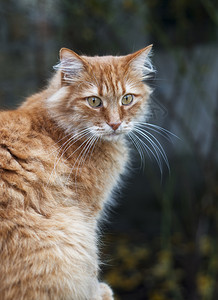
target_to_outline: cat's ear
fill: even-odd
[[[152,45],[147,46],[147,47],[137,51],[137,52],[125,56],[125,63],[127,67],[132,69],[133,70],[137,73],[137,75],[141,76],[143,80],[151,76],[155,71],[150,59],[151,53]]]
[[[60,53],[60,63],[54,67],[56,69],[61,71],[61,84],[64,85],[72,84],[74,82],[79,78],[82,72],[85,68],[86,64],[85,60],[73,51],[69,49],[65,48],[61,48]]]
[[[59,52],[60,60],[63,61],[70,60],[74,60],[75,62],[75,60],[82,63],[85,63],[84,59],[76,53],[73,51],[69,49],[65,48],[61,48]]]

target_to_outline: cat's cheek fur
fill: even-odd
[[[68,109],[67,106],[67,101],[70,96],[70,94],[69,87],[62,87],[61,89],[57,90],[54,94],[47,98],[45,104],[47,111],[50,116],[57,124],[59,126],[67,132],[69,133],[73,131],[73,126],[74,122],[78,122],[79,121],[74,114],[70,114]]]

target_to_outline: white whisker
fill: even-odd
[[[55,171],[57,166],[61,159],[69,148],[74,144],[80,139],[83,138],[89,134],[89,129],[85,129],[80,132],[75,134],[68,139],[62,146],[58,148],[58,152],[56,156],[54,166],[50,176],[48,180],[48,184],[49,183],[53,175],[56,171]],[[65,146],[67,146],[66,147],[59,158],[58,157],[61,151]]]
[[[67,159],[67,160],[77,151],[84,145],[84,146],[77,158],[72,167],[69,175],[68,176],[67,181],[69,180],[73,170],[76,165],[78,160],[79,160],[80,163],[80,159],[84,152],[85,150],[86,152],[87,147],[92,140],[93,139],[93,135],[91,136],[90,136],[75,150]]]
[[[141,145],[135,137],[133,133],[129,132],[128,135],[128,136],[132,142],[139,154],[141,161],[141,166],[139,167],[144,167],[145,158],[144,156],[143,147],[141,147]],[[147,154],[149,155],[148,151]],[[147,152],[147,149],[146,150]]]
[[[165,132],[159,129],[159,130],[155,128],[147,126],[146,124],[142,124],[144,125],[140,125],[138,126],[142,127],[142,130],[145,126],[145,128],[151,130],[156,133],[158,134],[167,140],[172,143],[173,141],[171,136]]]
[[[155,147],[151,144],[152,148],[149,147],[138,135],[133,132],[132,132],[134,135],[138,140],[142,146],[145,150],[150,151],[151,155],[152,154],[156,161],[159,167],[161,174],[162,176],[162,165],[161,161],[160,156]],[[153,151],[152,149],[153,147]]]
[[[69,133],[65,135],[55,143],[54,143],[53,147],[54,147],[60,143],[60,141],[64,140],[66,137],[71,136],[72,136],[72,133]],[[49,155],[53,154],[53,153],[58,151],[60,147],[58,147],[58,148],[53,150],[53,151],[49,153]]]
[[[170,172],[170,168],[168,159],[164,150],[160,143],[155,136],[151,134],[151,133],[144,129],[143,130],[136,127],[135,130],[136,132],[142,136],[151,144],[159,159],[161,162],[160,155],[161,155],[169,170]]]
[[[94,150],[91,148],[93,148],[96,143],[96,142],[99,138],[98,136],[94,135],[93,135],[91,140],[89,141],[87,146],[84,147],[86,148],[82,150],[83,154],[82,154],[80,159],[79,162],[78,166],[76,170],[75,177],[75,183],[76,185],[76,180],[78,175],[79,169],[82,170],[82,168],[91,149]],[[92,151],[90,155],[91,155],[93,151]]]
[[[166,134],[167,138],[168,136],[171,142],[172,142],[171,138],[173,137],[179,139],[181,139],[178,136],[166,129],[157,125],[145,122],[146,123],[139,122],[135,122],[135,124],[139,124],[138,125],[143,127],[144,126],[148,128],[149,128],[154,131],[155,130],[157,130],[157,133],[162,134],[160,133],[165,134]]]

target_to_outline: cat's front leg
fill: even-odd
[[[105,283],[99,283],[99,286],[98,295],[95,295],[97,296],[91,299],[92,300],[114,300],[113,293],[112,289]]]
[[[100,299],[105,300],[112,300],[114,299],[113,294],[113,292],[111,288],[105,283],[100,283],[100,293],[102,298]]]

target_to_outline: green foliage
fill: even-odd
[[[171,300],[194,299],[191,297],[198,297],[195,299],[200,299],[209,300],[216,299],[217,291],[218,259],[217,255],[218,245],[214,245],[213,237],[207,236],[200,237],[198,248],[193,240],[189,240],[179,232],[175,232],[170,236],[169,243],[172,246],[168,249],[162,248],[161,237],[145,242],[143,238],[136,233],[128,236],[124,234],[105,236],[105,242],[108,246],[104,248],[104,256],[108,258],[112,256],[113,258],[108,265],[104,267],[104,279],[112,286],[115,291],[116,299],[132,299],[137,300],[141,299],[158,300]],[[192,284],[196,287],[194,290],[187,291],[188,286]]]

